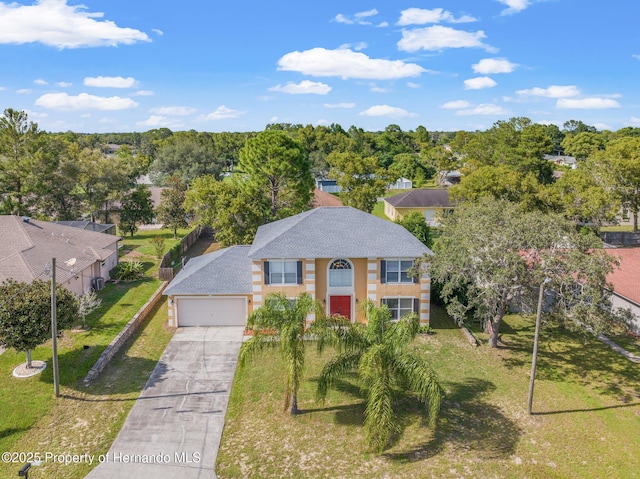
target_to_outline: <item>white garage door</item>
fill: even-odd
[[[247,303],[247,297],[226,297],[222,298],[177,298],[178,327],[191,326],[246,326],[247,311],[246,307]]]

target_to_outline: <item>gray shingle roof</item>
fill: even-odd
[[[402,193],[385,199],[386,202],[397,208],[400,207],[416,208],[437,207],[450,207],[448,190],[444,189],[416,189],[408,192]]]
[[[321,207],[281,220],[261,226],[258,230],[253,244],[247,254],[251,259],[273,258],[319,258],[352,257],[358,258],[369,257],[419,257],[432,252],[403,227],[351,207]]]
[[[114,236],[49,222],[32,219],[24,220],[19,216],[0,215],[0,283],[9,277],[17,281],[29,282],[36,278],[46,279],[45,269],[50,265],[52,256],[58,258],[57,282],[63,282],[75,275],[70,266],[65,266],[63,262],[75,258],[74,271],[81,271],[97,261],[107,259],[115,250],[115,245],[121,238]]]
[[[251,262],[247,255],[249,246],[232,246],[190,260],[171,282],[162,294],[172,296],[176,295],[209,294],[248,294],[252,293]]]

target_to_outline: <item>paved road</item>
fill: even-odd
[[[215,464],[223,428],[225,415],[243,333],[243,327],[217,327],[197,328],[178,328],[163,354],[110,450],[107,459],[88,475],[87,479],[117,479],[121,478],[150,479],[194,479],[215,478]]]

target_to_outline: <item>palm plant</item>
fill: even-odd
[[[354,323],[345,328],[334,328],[337,344],[342,352],[324,366],[318,384],[317,395],[320,400],[325,399],[329,388],[333,387],[337,380],[356,370],[362,387],[366,392],[365,425],[365,434],[368,447],[379,453],[384,450],[393,432],[398,430],[394,409],[394,399],[403,392],[411,391],[417,399],[427,406],[430,426],[434,428],[443,392],[435,373],[423,357],[407,348],[419,332],[419,320],[416,314],[407,315],[394,322],[386,305],[377,308],[370,300],[363,304],[368,320],[367,324]]]
[[[242,368],[261,351],[265,348],[279,346],[280,352],[285,364],[287,380],[284,407],[285,412],[291,405],[290,411],[293,416],[298,413],[297,400],[297,394],[302,380],[305,364],[305,332],[311,332],[305,329],[307,314],[316,312],[316,319],[311,329],[319,329],[322,323],[323,314],[317,302],[307,293],[301,293],[295,300],[291,300],[281,293],[272,293],[266,296],[264,305],[252,313],[248,319],[248,328],[253,329],[253,334],[250,340],[243,343],[240,350],[239,365]]]

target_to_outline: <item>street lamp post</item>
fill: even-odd
[[[58,365],[57,342],[57,319],[56,296],[56,258],[52,258],[51,273],[51,319],[52,341],[52,351],[53,357],[52,359],[55,396],[59,398],[59,374]]]
[[[545,284],[551,281],[550,277],[545,279],[540,285],[536,319],[534,341],[532,363],[528,399],[528,414],[532,415],[532,408],[534,385],[536,371],[538,348],[539,338],[539,334],[541,323],[542,304]]]

